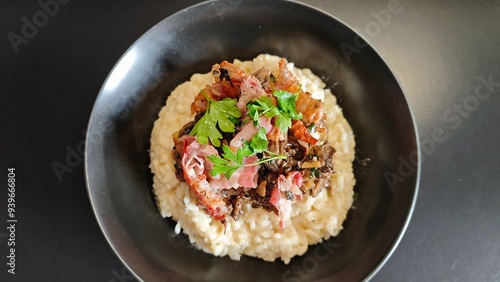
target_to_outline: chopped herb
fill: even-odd
[[[221,154],[221,157],[214,155],[206,156],[214,165],[210,173],[213,177],[222,173],[228,180],[234,172],[238,169],[242,167],[252,166],[264,163],[270,161],[278,159],[285,159],[287,156],[278,155],[274,155],[268,158],[264,158],[256,162],[248,164],[244,164],[244,158],[248,156],[245,151],[245,149],[241,147],[237,149],[236,153],[232,151],[230,147],[226,145],[222,145],[222,149],[224,153]]]
[[[237,99],[233,99],[227,98],[217,101],[210,99],[203,89],[201,92],[207,100],[207,110],[200,120],[194,126],[190,133],[191,136],[196,136],[201,144],[208,144],[209,139],[214,146],[219,147],[220,145],[220,141],[223,137],[219,129],[223,132],[235,132],[235,124],[241,116],[241,111],[236,107]]]
[[[252,101],[247,104],[248,111],[248,115],[251,117],[254,122],[254,126],[258,124],[258,120],[261,115],[266,115],[266,117],[270,118],[276,116],[280,114],[279,109],[274,105],[272,100],[268,97],[264,96],[259,97],[259,98]]]
[[[240,167],[244,165],[243,160],[244,162],[244,156],[243,151],[240,147],[235,154],[228,145],[223,145],[222,149],[224,153],[220,154],[223,158],[213,155],[207,157],[214,165],[213,169],[210,172],[212,176],[223,174],[228,180],[232,174]]]
[[[297,112],[296,105],[296,101],[298,96],[298,92],[297,94],[293,94],[289,92],[282,90],[278,90],[272,94],[278,98],[278,105],[280,109],[281,112],[284,113],[288,114],[291,118],[296,119],[300,119],[302,116],[302,114]]]
[[[272,94],[277,98],[278,106],[274,105],[272,100],[268,97],[262,96],[252,101],[247,104],[248,114],[254,122],[254,126],[258,124],[258,120],[260,116],[264,115],[269,118],[276,117],[275,126],[278,126],[282,133],[286,133],[291,128],[292,120],[299,120],[302,118],[302,114],[297,111],[296,106],[296,102],[298,95],[282,90],[277,90]]]
[[[202,144],[208,144],[209,138],[211,143],[215,146],[220,146],[220,139],[222,139],[222,135],[219,131],[216,126],[216,122],[210,119],[209,115],[205,113],[199,121],[195,125],[191,131],[189,135],[196,135],[198,141]]]
[[[267,150],[268,144],[268,140],[266,136],[266,132],[265,128],[260,128],[258,132],[254,135],[250,141],[245,141],[243,144],[243,150],[246,156],[253,155],[251,154],[261,153]]]
[[[310,170],[310,175],[314,178],[319,178],[321,175],[321,173],[319,169],[318,168],[314,168]]]
[[[282,90],[278,90],[272,94],[278,98],[278,104],[281,115],[277,117],[276,124],[282,133],[286,133],[291,126],[291,120],[300,120],[302,117],[302,113],[297,112],[296,105],[296,101],[299,94],[293,94],[289,92]]]

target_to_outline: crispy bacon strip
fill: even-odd
[[[241,95],[236,105],[242,112],[242,116],[246,115],[247,111],[246,104],[251,100],[258,97],[267,95],[265,91],[262,87],[258,79],[255,76],[251,75],[244,79],[240,86],[241,90]]]
[[[291,93],[295,93],[300,90],[300,85],[297,79],[296,78],[287,67],[287,63],[285,59],[281,58],[279,62],[279,69],[274,86],[277,89],[285,90]]]
[[[242,81],[246,74],[240,69],[227,61],[223,61],[220,65],[214,65],[212,70],[216,83],[220,86],[222,93],[224,93],[225,97],[234,98],[239,97],[240,93],[240,85]]]
[[[306,125],[310,125],[318,122],[322,119],[323,115],[323,105],[324,103],[320,100],[314,99],[309,92],[305,92],[301,91],[297,97],[296,106],[298,111],[302,113],[302,120]]]
[[[246,76],[243,70],[233,64],[226,61],[224,61],[220,64],[216,64],[212,66],[212,73],[215,79],[215,83],[208,85],[204,88],[205,93],[213,100],[220,100],[226,98],[236,98],[240,96],[240,85]],[[206,99],[200,91],[195,98],[194,102],[191,105],[191,112],[194,114],[206,111],[207,103]]]
[[[292,125],[291,129],[290,129],[292,133],[297,139],[302,140],[310,144],[315,145],[318,141],[318,140],[311,136],[311,135],[301,120],[296,121],[295,119],[293,122],[292,120]]]
[[[202,145],[196,141],[194,137],[186,135],[183,138],[184,146],[184,150],[182,158],[182,169],[184,174],[184,178],[196,196],[198,200],[206,209],[208,214],[213,218],[217,220],[224,220],[229,211],[227,206],[218,192],[211,186],[206,177],[209,164],[212,164],[205,158],[210,155],[218,154],[217,150],[212,145]]]

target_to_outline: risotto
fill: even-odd
[[[192,107],[209,107],[205,104],[195,104],[200,97],[200,90],[214,83],[214,75],[226,78],[230,86],[234,86],[226,70],[221,67],[205,74],[194,74],[190,80],[180,85],[170,94],[155,123],[151,136],[150,167],[154,175],[153,187],[161,214],[176,221],[175,234],[185,233],[196,247],[216,256],[228,256],[234,260],[239,260],[242,255],[257,257],[267,261],[273,261],[279,257],[286,265],[295,256],[304,254],[309,246],[320,242],[338,234],[342,229],[342,224],[353,202],[353,190],[355,182],[352,165],[355,145],[353,132],[336,102],[336,98],[319,78],[308,69],[295,68],[292,62],[287,62],[286,67],[300,83],[300,91],[310,93],[310,97],[322,101],[321,118],[326,126],[324,143],[333,148],[333,167],[325,178],[328,183],[323,183],[324,189],[314,190],[318,185],[305,189],[307,179],[301,179],[305,172],[312,174],[327,169],[325,163],[319,170],[314,168],[314,163],[318,161],[313,153],[302,157],[298,164],[311,169],[303,169],[301,175],[294,175],[287,169],[288,177],[281,176],[286,183],[295,183],[302,189],[290,192],[277,189],[265,191],[269,183],[269,173],[263,181],[257,182],[257,175],[248,181],[255,183],[253,189],[245,189],[242,193],[253,199],[244,201],[236,201],[235,195],[227,207],[223,205],[213,210],[193,188],[185,167],[180,171],[181,158],[176,160],[172,149],[180,145],[175,141],[183,127],[194,120],[199,122],[201,114],[195,115]],[[263,68],[269,70],[269,76],[274,83],[279,83],[280,70],[280,57],[262,54],[250,61],[235,60],[232,65],[248,74],[254,74],[257,79]],[[271,152],[263,150],[269,163],[259,165],[259,174],[267,167],[272,170],[272,165],[281,164],[287,160],[281,160]],[[243,130],[244,126],[260,126],[265,114],[260,119],[236,125],[237,129]],[[292,130],[302,120],[307,125],[307,113],[303,112],[296,120],[292,120]],[[198,146],[192,150],[196,154],[212,146],[199,144],[195,141]],[[317,143],[318,136],[310,132],[314,126],[307,126],[308,137]],[[230,174],[206,177],[229,180],[233,178]],[[280,201],[289,203],[286,207],[275,202],[276,195],[283,197]],[[247,110],[251,115],[252,111],[243,104],[242,120]],[[233,148],[245,147],[245,138]],[[268,136],[273,135],[270,127],[268,130],[260,129]],[[265,181],[262,196],[258,196],[260,187]],[[301,140],[295,140],[296,144],[308,143]],[[244,165],[235,174],[249,167]],[[252,195],[248,196],[249,190],[257,190]],[[297,103],[298,110],[305,105]],[[264,85],[265,77],[258,80]],[[281,183],[276,177],[273,183]],[[258,204],[254,198],[262,199]],[[213,144],[219,141],[210,139]],[[191,134],[195,131],[191,125]],[[220,157],[222,165],[226,164]]]

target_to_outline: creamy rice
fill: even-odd
[[[286,222],[284,231],[280,233],[279,216],[262,208],[254,209],[249,202],[241,208],[243,212],[237,222],[231,217],[226,218],[227,223],[226,230],[221,222],[213,219],[199,206],[196,198],[186,182],[179,182],[175,175],[174,160],[171,156],[173,145],[172,134],[177,131],[185,124],[193,119],[190,109],[191,103],[202,88],[213,83],[212,73],[202,74],[194,74],[189,81],[180,85],[172,92],[154,125],[151,138],[151,169],[154,174],[154,191],[163,217],[172,217],[177,223],[174,231],[178,234],[182,232],[188,235],[190,241],[205,252],[218,256],[228,256],[234,260],[239,260],[241,254],[261,258],[267,261],[273,261],[280,257],[286,264],[295,256],[304,254],[308,246],[337,235],[342,229],[342,224],[353,202],[353,189],[355,182],[352,166],[355,145],[353,133],[334,97],[321,80],[308,69],[294,68],[293,63],[288,63],[288,67],[301,83],[303,90],[312,93],[314,98],[324,100],[324,111],[327,115],[326,121],[329,128],[328,141],[336,150],[334,157],[334,172],[331,178],[331,188],[323,189],[315,198],[306,193],[302,199],[294,203],[292,217]],[[233,61],[247,73],[252,73],[265,65],[277,75],[279,56],[260,55],[251,61]]]

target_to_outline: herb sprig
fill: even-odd
[[[215,155],[206,156],[214,165],[210,173],[213,177],[222,173],[228,180],[236,170],[242,167],[255,166],[267,162],[278,159],[285,159],[287,156],[273,154],[272,152],[265,151],[273,157],[263,158],[256,162],[245,164],[244,162],[244,158],[249,156],[243,147],[238,148],[236,152],[233,152],[230,147],[224,144],[222,147],[223,152],[220,157]]]
[[[237,99],[225,98],[219,101],[211,100],[203,89],[201,92],[207,100],[207,108],[205,113],[195,125],[189,134],[192,136],[196,136],[199,143],[207,145],[209,140],[215,146],[219,148],[221,144],[220,141],[223,137],[219,129],[223,132],[227,132],[230,133],[235,132],[235,121],[241,117],[241,112],[237,106],[236,108]]]
[[[228,180],[234,172],[241,167],[252,166],[278,159],[284,159],[287,157],[282,155],[277,155],[267,150],[268,145],[268,141],[265,128],[260,128],[258,132],[251,138],[253,139],[244,142],[242,147],[238,148],[236,152],[232,151],[229,146],[225,145],[222,146],[223,152],[220,157],[213,155],[207,157],[214,165],[210,173],[213,177],[222,173]],[[270,157],[261,159],[256,162],[248,164],[244,164],[244,158],[256,154],[265,152],[272,157]]]
[[[302,113],[298,112],[296,108],[296,101],[299,93],[293,94],[284,90],[277,90],[272,93],[277,98],[278,106],[274,105],[272,100],[268,97],[262,96],[252,101],[247,104],[248,112],[249,117],[253,120],[254,124],[256,125],[260,116],[264,115],[269,118],[276,117],[275,125],[279,127],[281,133],[286,133],[291,128],[292,120],[300,120],[302,117]]]
[[[247,140],[243,142],[243,146],[233,152],[228,145],[222,145],[222,149],[223,153],[219,156],[213,155],[206,157],[213,163],[213,167],[210,173],[213,177],[222,173],[228,180],[235,171],[242,167],[252,166],[278,159],[286,159],[286,156],[275,154],[267,150],[268,145],[268,141],[265,128],[261,127],[251,140]],[[241,117],[241,112],[236,106],[236,99],[224,99],[220,101],[214,101],[210,99],[202,89],[202,93],[208,101],[207,110],[203,117],[195,124],[190,134],[198,136],[198,141],[203,144],[208,144],[208,139],[214,146],[219,147],[222,136],[216,125],[224,132],[235,132],[234,120]],[[277,98],[278,106],[274,105],[273,101],[269,97],[263,96],[255,99],[247,104],[248,114],[255,126],[258,126],[258,119],[263,115],[269,118],[276,117],[275,126],[278,126],[281,133],[286,133],[291,127],[292,120],[301,120],[302,114],[296,110],[296,101],[299,93],[294,94],[283,90],[277,90],[272,93]],[[270,156],[253,163],[245,164],[245,158],[260,153],[265,153]]]

